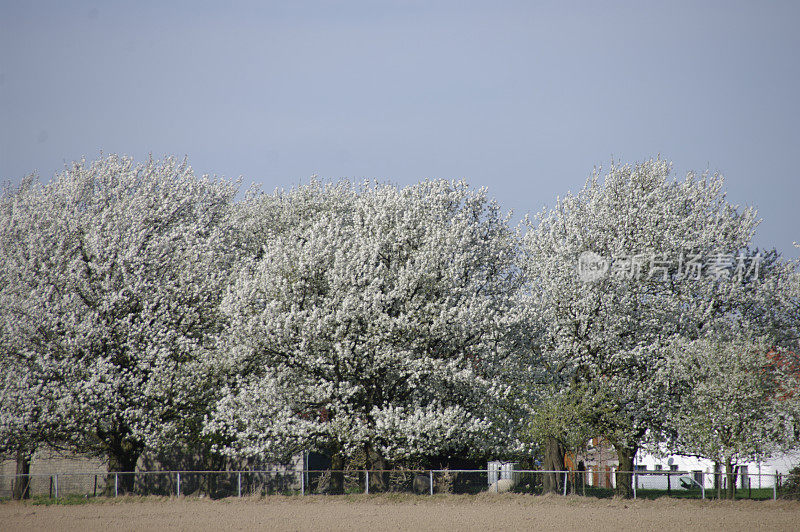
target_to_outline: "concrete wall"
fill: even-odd
[[[62,494],[69,493],[93,494],[95,490],[95,473],[99,471],[106,471],[106,462],[100,459],[63,454],[50,448],[42,448],[36,452],[31,462],[30,495],[48,495],[51,489],[55,489],[55,478],[50,476],[58,473],[59,492]],[[0,497],[10,497],[12,485],[16,470],[16,460],[5,460],[0,463]],[[104,484],[104,478],[101,474],[97,480],[97,490],[102,491]]]

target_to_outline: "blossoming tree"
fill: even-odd
[[[76,368],[60,355],[58,336],[62,333],[57,319],[52,320],[57,329],[51,330],[44,321],[66,311],[65,301],[54,292],[55,280],[68,278],[70,272],[66,264],[56,264],[53,258],[59,255],[58,229],[48,222],[38,195],[41,186],[35,175],[29,175],[16,187],[6,187],[0,199],[0,336],[0,456],[13,456],[18,464],[13,493],[14,498],[26,497],[31,458],[40,443],[59,448],[67,438],[65,430],[68,413],[60,406],[71,402],[65,383],[74,379]]]
[[[4,354],[18,357],[16,368],[33,368],[37,365],[18,363],[27,354],[46,362],[37,367],[56,367],[59,371],[33,372],[30,379],[44,392],[22,402],[31,414],[55,388],[60,441],[76,451],[106,456],[110,471],[133,471],[142,451],[195,441],[213,386],[209,386],[204,356],[219,328],[217,310],[234,255],[228,236],[227,216],[237,188],[231,183],[195,177],[189,165],[172,159],[137,164],[125,157],[110,156],[91,163],[77,162],[45,185],[32,184],[14,209],[6,209],[10,231],[4,232],[3,265],[8,283],[3,291],[3,312],[16,344]],[[132,476],[122,476],[122,489],[132,487]]]
[[[677,436],[673,444],[675,451],[711,459],[724,466],[727,479],[727,498],[734,499],[737,463],[761,459],[798,445],[790,403],[796,399],[782,392],[781,368],[773,363],[769,355],[774,348],[764,339],[733,338],[726,339],[704,339],[678,344],[674,371],[681,373],[688,385],[682,395],[678,414],[669,421],[674,424]]]
[[[555,379],[574,389],[585,389],[584,400],[595,430],[614,444],[622,471],[632,471],[634,457],[645,436],[661,437],[665,423],[678,404],[677,383],[668,363],[672,337],[697,338],[711,333],[733,315],[743,322],[757,321],[758,309],[770,287],[769,277],[778,262],[775,254],[755,255],[748,250],[757,221],[754,209],[740,209],[726,202],[721,176],[689,174],[684,181],[670,179],[670,164],[658,158],[634,165],[613,165],[603,181],[596,171],[580,192],[559,198],[555,206],[529,222],[525,238],[525,271],[531,286],[530,306],[537,308],[542,329],[541,346]],[[616,482],[621,495],[632,496],[630,474],[620,473]]]
[[[293,216],[264,245],[262,254],[247,262],[222,305],[231,322],[220,366],[232,377],[205,429],[220,440],[219,450],[229,455],[282,458],[302,450],[321,450],[333,456],[333,470],[342,469],[345,457],[365,451],[370,469],[385,469],[390,461],[435,454],[462,452],[476,454],[505,447],[515,440],[509,418],[502,406],[510,390],[501,378],[503,364],[511,355],[503,342],[515,322],[513,300],[519,288],[514,237],[497,205],[462,183],[430,181],[401,189],[390,185],[310,184],[263,202]],[[341,490],[341,477],[333,476],[331,490]],[[373,475],[378,488],[382,475]]]

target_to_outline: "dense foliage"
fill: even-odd
[[[3,391],[18,400],[3,402],[2,429],[18,441],[27,437],[84,452],[108,457],[110,470],[132,470],[143,450],[177,446],[194,440],[214,390],[207,385],[202,354],[212,347],[213,335],[219,331],[218,308],[233,257],[226,238],[227,218],[236,189],[232,184],[195,177],[189,166],[173,159],[136,165],[128,158],[111,157],[92,163],[78,162],[45,185],[28,178],[21,188],[3,197],[2,256],[4,281],[1,296],[4,324],[2,363],[15,367],[10,384],[25,391],[21,393]]]
[[[244,263],[222,305],[230,323],[218,364],[232,377],[205,429],[222,437],[221,452],[233,456],[257,454],[280,459],[307,448],[349,456],[364,449],[375,466],[385,467],[385,460],[405,460],[425,455],[501,453],[513,444],[514,432],[502,406],[511,390],[501,379],[506,360],[514,354],[506,348],[506,336],[517,327],[513,301],[521,285],[515,266],[516,242],[497,206],[462,183],[432,181],[401,189],[387,185],[353,187],[347,184],[301,187],[264,204],[284,203],[308,215],[270,234],[263,242],[263,252]]]
[[[511,457],[534,451],[555,467],[566,449],[579,449],[589,436],[602,436],[616,447],[622,469],[630,469],[637,448],[661,444],[729,464],[797,445],[800,279],[797,264],[752,247],[757,212],[727,203],[721,176],[703,174],[673,180],[669,163],[658,159],[634,165],[613,165],[605,177],[596,171],[579,193],[567,194],[515,232],[497,204],[462,182],[426,181],[406,187],[374,183],[311,184],[269,194],[253,189],[237,202],[237,184],[195,175],[186,163],[172,159],[135,164],[130,158],[110,156],[97,161],[75,163],[46,184],[31,175],[2,193],[0,210],[0,454],[28,459],[40,444],[107,457],[111,470],[133,470],[142,453],[163,451],[193,453],[222,460],[284,460],[306,449],[327,453],[337,466],[357,455],[376,469],[432,457]],[[629,484],[623,476],[617,481],[624,495]]]
[[[579,193],[559,198],[555,206],[530,221],[523,241],[525,256],[524,266],[531,292],[529,305],[539,324],[539,355],[555,384],[581,392],[590,424],[614,445],[623,471],[632,471],[634,456],[646,438],[659,441],[672,438],[670,421],[681,409],[680,393],[699,375],[677,372],[671,363],[674,341],[714,337],[722,331],[774,331],[773,314],[761,310],[775,305],[774,314],[780,314],[775,289],[786,272],[775,253],[761,254],[749,249],[757,221],[754,209],[741,210],[725,201],[721,176],[690,174],[681,182],[670,177],[671,164],[659,159],[633,165],[613,165],[603,180],[597,171]],[[630,494],[630,475],[622,475],[617,482],[625,495]]]

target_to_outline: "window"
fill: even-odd
[[[674,464],[670,465],[670,471],[678,471],[678,466],[677,464]]]
[[[654,467],[655,470],[657,471],[661,471],[663,468],[662,464],[656,464]]]

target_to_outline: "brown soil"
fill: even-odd
[[[328,496],[250,498],[217,500],[191,499],[123,498],[72,506],[61,505],[37,506],[27,503],[0,503],[0,530],[78,530],[85,532],[96,530],[222,529],[241,530],[265,529],[274,530],[522,530],[526,529],[553,530],[797,530],[800,525],[800,501],[694,501],[661,499],[653,501],[602,500],[577,497],[535,496],[503,494],[470,496]]]

